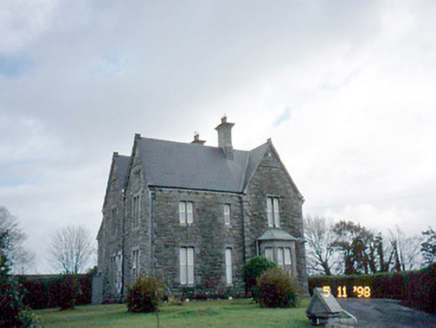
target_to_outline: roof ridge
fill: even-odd
[[[191,142],[185,142],[168,140],[153,138],[144,137],[140,136],[139,139],[151,141],[155,141],[160,142],[170,143],[184,145],[189,146],[196,147],[200,146],[198,144],[194,144]],[[200,145],[205,148],[222,149],[218,146],[204,145]],[[238,149],[234,149],[234,151],[248,153],[252,151],[253,150],[246,150]]]

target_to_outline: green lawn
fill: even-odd
[[[259,327],[310,327],[304,310],[308,307],[309,298],[301,301],[299,307],[291,309],[264,309],[247,299],[229,301],[225,300],[209,301],[193,301],[179,305],[162,304],[159,314],[161,328],[179,327],[187,327],[191,328],[200,327],[248,327],[252,328]],[[156,314],[142,314],[128,313],[126,305],[122,304],[112,304],[114,305],[78,306],[73,310],[61,311],[57,309],[39,310],[35,313],[44,319],[44,327],[120,327],[124,328],[131,327],[157,327]]]

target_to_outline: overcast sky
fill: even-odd
[[[419,233],[436,222],[436,3],[432,1],[289,1],[109,1],[4,0],[0,4],[0,203],[17,217],[28,236],[27,245],[37,252],[39,258],[38,273],[49,272],[43,258],[50,234],[58,228],[71,223],[87,226],[95,237],[101,222],[101,211],[113,150],[130,156],[135,132],[147,137],[190,143],[196,131],[211,146],[217,146],[216,127],[225,113],[233,123],[233,147],[249,151],[271,138],[290,174],[305,198],[304,213],[358,222],[371,229],[384,230],[397,225],[409,234]]]

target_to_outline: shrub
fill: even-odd
[[[54,283],[50,288],[50,293],[52,298],[52,304],[56,304],[58,306],[63,310],[70,309],[74,307],[76,303],[77,285],[76,281],[77,277],[73,276],[63,276]]]
[[[265,271],[272,268],[276,268],[277,266],[275,263],[265,258],[265,257],[256,256],[249,259],[243,268],[243,278],[245,285],[245,289],[246,295],[251,295],[257,302],[259,299],[259,290],[257,286],[257,278]]]
[[[127,304],[129,312],[156,312],[160,301],[160,299],[163,295],[164,286],[162,280],[159,278],[151,276],[140,276],[137,280],[135,284],[131,286],[127,296]]]
[[[297,280],[289,274],[279,268],[273,268],[264,272],[257,280],[258,287],[260,288],[260,296],[261,298],[260,303],[262,307],[280,307],[284,308],[291,307],[295,307],[297,304],[298,297],[301,293],[302,289]]]

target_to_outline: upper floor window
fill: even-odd
[[[231,222],[230,217],[230,205],[228,204],[224,204],[223,214],[224,216],[224,224],[226,225],[230,225]]]
[[[179,264],[180,284],[185,285],[193,285],[194,283],[194,248],[192,247],[181,247],[179,250]]]
[[[275,197],[268,197],[267,200],[267,217],[268,227],[280,227],[280,212],[279,199]]]
[[[183,201],[179,203],[179,220],[180,224],[186,225],[187,224],[192,224],[193,222],[193,204],[194,203],[190,202]]]
[[[137,227],[139,225],[140,209],[140,195],[137,195],[133,197],[132,214],[132,221],[133,227]]]

